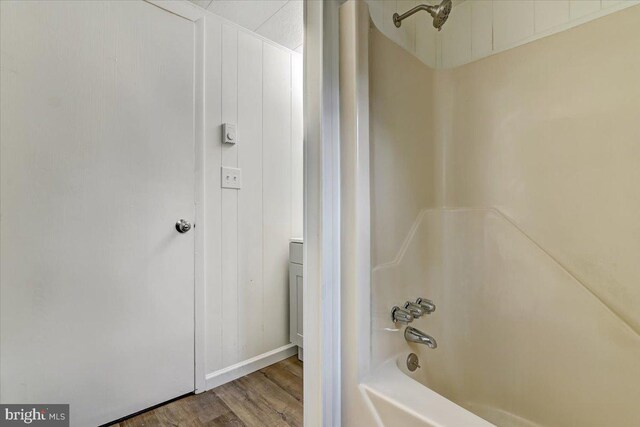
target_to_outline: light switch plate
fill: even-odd
[[[221,167],[221,188],[237,189],[241,189],[242,178],[241,169],[237,168],[229,167]]]
[[[237,142],[237,132],[236,125],[234,124],[228,123],[224,123],[222,127],[223,135],[223,143],[230,144],[236,144]]]

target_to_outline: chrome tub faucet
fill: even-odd
[[[435,339],[429,335],[413,327],[407,326],[405,330],[404,335],[406,341],[425,345],[432,349],[437,349],[437,343]]]

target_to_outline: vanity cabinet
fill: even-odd
[[[290,242],[289,273],[290,314],[290,341],[294,344],[298,346],[298,358],[303,361],[303,282],[303,240],[295,239]]]

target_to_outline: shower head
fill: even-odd
[[[440,31],[442,27],[447,20],[451,11],[452,7],[452,0],[443,0],[440,4],[435,11],[429,11],[433,19],[433,26]]]
[[[395,26],[399,28],[401,25],[401,21],[419,11],[424,10],[430,13],[433,18],[433,25],[439,32],[447,20],[452,8],[452,0],[444,0],[438,5],[433,6],[431,5],[419,5],[400,15],[394,12],[393,19]]]

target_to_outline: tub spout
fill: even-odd
[[[429,335],[415,328],[411,327],[406,327],[404,334],[405,339],[409,342],[417,343],[426,345],[430,348],[433,349],[437,348],[437,344],[435,339]]]

